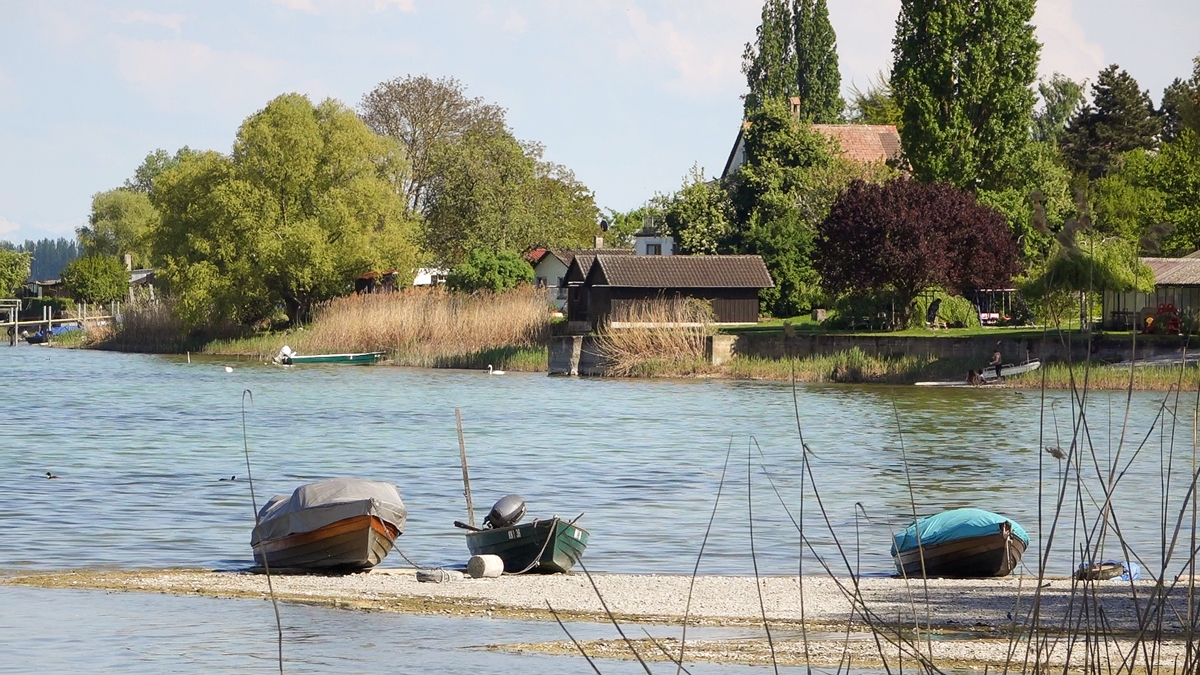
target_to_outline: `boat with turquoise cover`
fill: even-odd
[[[973,578],[1006,576],[1015,570],[1029,543],[1029,536],[1019,524],[1003,516],[977,508],[964,508],[950,510],[920,519],[902,531],[894,535],[891,550],[899,574],[906,577],[924,577]]]

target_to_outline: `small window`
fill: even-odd
[[[564,281],[564,277],[558,277],[557,280],[557,285],[558,287],[562,287],[565,285]]]
[[[646,255],[662,255],[662,244],[646,244]]]

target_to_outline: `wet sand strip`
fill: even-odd
[[[932,642],[921,639],[922,651],[931,649],[937,664],[1003,664],[1010,647],[1009,638],[1028,614],[1036,584],[1033,579],[931,580],[927,584],[887,578],[860,579],[859,590],[872,619],[866,622],[847,597],[851,579],[804,578],[804,627],[822,636],[808,643],[812,664],[835,665],[847,656],[861,667],[881,667],[880,650],[869,627],[912,641],[917,620],[923,635],[936,634]],[[280,600],[348,609],[450,616],[553,620],[546,607],[547,600],[565,621],[608,621],[587,577],[578,574],[509,576],[447,583],[418,583],[413,570],[384,569],[343,576],[277,576],[272,580]],[[197,570],[81,571],[7,574],[0,583],[39,587],[163,593],[236,598],[267,598],[266,577],[259,574]],[[592,576],[611,610],[621,622],[678,623],[683,617],[691,578],[683,576],[602,574]],[[762,625],[757,592],[753,577],[704,576],[696,579],[690,614],[693,625],[738,626]],[[1154,590],[1152,581],[1126,582],[1112,581],[1096,584],[1096,595],[1112,628],[1110,632],[1126,642],[1137,625],[1135,592],[1143,612]],[[801,628],[800,584],[796,577],[768,577],[761,580],[766,611],[773,628],[783,631]],[[765,640],[688,641],[688,659],[767,664],[769,656]],[[1050,579],[1041,590],[1041,625],[1045,631],[1060,628],[1068,613],[1073,582],[1069,579]],[[1186,617],[1186,588],[1179,588],[1170,597],[1159,654],[1168,665],[1185,630],[1177,617]],[[532,644],[496,645],[494,649],[548,653],[576,653],[567,641]],[[775,644],[782,663],[806,663],[803,642],[791,636]],[[590,653],[609,658],[633,657],[622,642],[597,641],[585,644]],[[665,659],[660,647],[642,639],[637,647],[643,656]],[[1047,653],[1065,663],[1067,647]],[[1025,646],[1016,647],[1018,661],[1024,661]],[[659,641],[669,651],[679,648],[670,641]],[[898,646],[884,646],[898,657]],[[1083,598],[1075,596],[1075,613]]]

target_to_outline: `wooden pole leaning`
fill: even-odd
[[[464,491],[468,512],[468,524],[474,529],[476,526],[475,517],[469,480],[469,475],[462,424],[461,409],[455,407],[455,412],[462,470],[464,487]]]

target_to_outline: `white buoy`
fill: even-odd
[[[230,373],[234,372],[233,371],[233,368],[228,366],[225,367],[225,372]]]
[[[473,555],[469,560],[467,566],[467,572],[473,578],[496,578],[501,576],[504,571],[504,562],[499,556],[487,554],[482,555]]]

